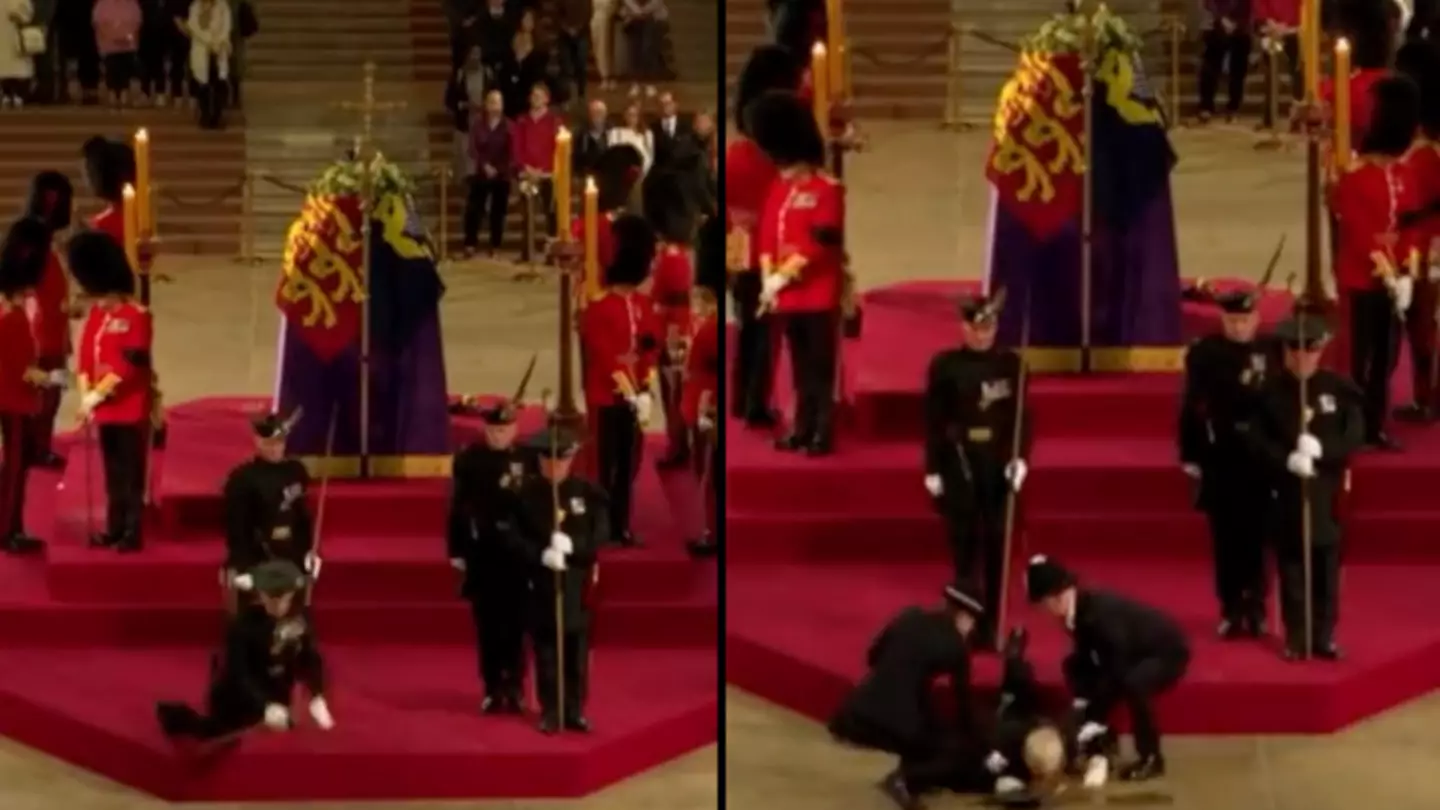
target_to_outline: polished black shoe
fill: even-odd
[[[560,729],[560,724],[558,718],[551,714],[544,714],[537,727],[541,733],[548,735],[554,735],[559,733]]]
[[[1244,624],[1244,632],[1247,637],[1254,639],[1264,638],[1268,633],[1268,625],[1263,615],[1253,615],[1246,618]]]
[[[0,541],[0,551],[14,555],[30,555],[37,554],[43,551],[45,546],[44,542],[21,532],[9,536]]]
[[[1119,772],[1119,777],[1122,781],[1135,782],[1148,781],[1165,776],[1165,761],[1161,755],[1148,755],[1129,765],[1122,767]]]
[[[138,535],[128,535],[120,538],[114,543],[113,548],[118,552],[122,554],[139,553],[143,548],[143,543]]]
[[[796,434],[790,434],[775,441],[775,449],[784,452],[799,452],[806,449],[809,444],[808,440],[803,437]]]
[[[807,444],[804,450],[807,456],[816,458],[831,455],[833,452],[833,445],[830,441],[816,440]]]
[[[500,712],[505,714],[518,715],[523,715],[525,711],[524,703],[522,695],[523,690],[518,689],[511,692],[501,695],[500,703],[501,705]]]
[[[1374,449],[1386,452],[1397,452],[1401,450],[1402,446],[1388,434],[1382,432],[1367,439],[1366,444]]]
[[[1395,408],[1393,415],[1396,420],[1407,423],[1427,423],[1435,420],[1435,415],[1429,408],[1415,403]]]
[[[1340,647],[1333,642],[1329,642],[1317,646],[1314,652],[1314,657],[1321,660],[1328,661],[1338,661],[1343,657],[1343,653]]]
[[[744,417],[744,422],[747,428],[757,430],[767,430],[774,429],[778,424],[778,419],[773,412],[762,412],[750,414]]]
[[[643,545],[631,531],[623,531],[615,540],[616,545],[623,548],[637,548]]]
[[[482,714],[490,715],[503,714],[506,708],[504,698],[496,695],[487,695],[482,699],[480,710]]]
[[[582,715],[578,715],[574,717],[566,717],[565,730],[580,733],[589,733],[591,729],[590,721]]]
[[[1229,618],[1222,618],[1217,626],[1216,632],[1218,637],[1223,640],[1235,640],[1241,638],[1245,630],[1242,621]]]
[[[89,545],[93,548],[112,548],[118,543],[118,537],[108,532],[101,532],[90,536]]]
[[[36,461],[34,466],[42,469],[55,470],[63,470],[67,465],[67,458],[52,452],[43,456]]]
[[[903,810],[922,810],[923,805],[920,801],[910,790],[901,774],[897,771],[889,775],[879,783],[878,787],[894,804]]]
[[[706,559],[716,557],[720,548],[711,535],[707,533],[699,538],[693,539],[687,542],[687,550],[691,557],[698,559]]]

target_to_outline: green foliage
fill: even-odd
[[[341,196],[358,195],[362,193],[365,183],[366,165],[360,161],[340,160],[328,167],[311,185],[310,192],[318,195]],[[384,159],[383,155],[376,153],[368,164],[372,183],[370,194],[372,200],[381,200],[394,194],[407,199],[415,192],[416,184],[400,167]]]
[[[1096,55],[1112,50],[1128,53],[1138,52],[1143,46],[1142,39],[1131,31],[1122,18],[1109,11],[1106,6],[1102,5],[1094,13],[1061,14],[1044,23],[1038,32],[1023,42],[1023,47],[1027,50],[1052,54],[1062,54],[1067,53],[1084,55],[1088,36],[1093,38]]]

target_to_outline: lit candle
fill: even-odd
[[[1301,56],[1304,75],[1306,98],[1313,102],[1319,100],[1319,89],[1321,42],[1319,0],[1303,0],[1301,10],[1301,30],[1300,43],[1303,49]]]
[[[572,136],[568,129],[561,127],[557,133],[553,158],[553,189],[555,200],[559,236],[563,239],[569,233],[571,218],[571,162]]]
[[[829,129],[829,111],[830,107],[828,62],[826,45],[818,42],[812,47],[811,76],[814,115],[822,136],[828,137]]]
[[[151,165],[150,140],[147,129],[141,128],[134,133],[133,143],[136,165],[136,186],[135,191],[138,205],[137,224],[140,236],[147,237],[153,234],[153,214],[151,198]]]
[[[598,201],[598,188],[593,177],[586,177],[583,195],[583,230],[584,238],[583,285],[584,295],[581,300],[585,302],[598,298],[601,293],[601,274],[598,239],[599,218]]]
[[[844,98],[844,63],[849,50],[846,45],[842,0],[827,0],[826,7],[827,34],[826,41],[829,53],[833,55],[830,71],[828,85],[833,94],[838,98]]]
[[[1336,167],[1341,170],[1348,168],[1351,156],[1351,103],[1350,94],[1351,48],[1347,39],[1341,38],[1336,41],[1334,51],[1334,147]]]
[[[840,77],[836,92],[838,98],[849,100],[853,98],[852,61],[850,47],[842,44],[836,61],[840,66]]]
[[[124,250],[132,271],[139,273],[140,269],[138,243],[138,215],[137,194],[134,186],[127,184],[122,188],[122,213],[124,232]]]

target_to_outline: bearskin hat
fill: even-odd
[[[630,213],[616,219],[612,226],[615,247],[613,259],[604,272],[605,285],[639,286],[648,278],[655,257],[657,246],[655,232],[644,218]]]
[[[1370,126],[1359,149],[1360,153],[1398,157],[1408,151],[1419,133],[1420,117],[1420,91],[1413,80],[1403,76],[1391,76],[1376,82],[1371,88],[1374,106]]]
[[[123,247],[108,234],[97,231],[88,231],[75,235],[70,241],[68,247],[68,261],[72,275],[86,294],[95,297],[110,295],[133,295],[135,288],[135,277]]]
[[[1425,134],[1433,138],[1440,136],[1440,51],[1436,44],[1426,39],[1412,39],[1399,49],[1396,59],[1396,71],[1414,81],[1419,90],[1420,125]]]
[[[700,226],[697,236],[695,248],[695,283],[697,287],[708,290],[718,299],[722,299],[724,295],[727,273],[725,265],[726,231],[723,217],[710,217]]]
[[[797,2],[791,4],[792,8],[786,13],[774,16],[776,26],[773,33],[774,43],[794,54],[806,59],[815,42],[822,36],[816,34],[825,30],[824,5],[816,2]]]
[[[643,173],[644,161],[639,151],[631,145],[615,145],[606,149],[597,160],[595,180],[598,192],[598,207],[601,212],[609,212],[624,207],[629,200],[638,181]]]
[[[788,49],[775,45],[765,45],[754,50],[740,73],[736,83],[735,119],[738,130],[745,135],[750,135],[744,112],[750,104],[766,93],[774,90],[793,91],[800,85],[803,66],[799,58]]]
[[[11,225],[0,248],[0,293],[11,295],[36,286],[40,280],[48,260],[50,237],[51,231],[42,221],[26,216]]]
[[[1337,9],[1334,28],[1336,36],[1342,36],[1348,39],[1352,50],[1352,66],[1357,69],[1382,69],[1390,65],[1395,51],[1395,33],[1393,5],[1389,0],[1342,0]]]
[[[73,185],[65,174],[52,170],[46,170],[37,174],[32,180],[24,216],[40,219],[52,232],[62,230],[70,226],[73,214]]]
[[[109,139],[102,136],[95,136],[86,141],[82,149],[87,181],[93,193],[98,197],[113,204],[120,202],[124,185],[136,182],[136,159],[132,148],[126,143]]]
[[[770,91],[749,105],[745,113],[751,137],[772,162],[782,168],[799,164],[822,165],[825,157],[825,144],[812,110],[792,92]]]
[[[695,224],[695,213],[685,186],[687,179],[677,172],[656,167],[646,177],[642,185],[643,214],[656,233],[657,238],[665,242],[675,244],[689,244],[694,236]]]

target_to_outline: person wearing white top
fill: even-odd
[[[26,53],[23,46],[22,30],[30,24],[34,13],[30,0],[0,0],[0,101],[6,106],[19,106],[34,75],[34,58]]]
[[[622,125],[608,130],[608,146],[627,145],[634,147],[642,156],[642,173],[648,173],[654,161],[655,146],[653,133],[642,122],[640,104],[632,103],[625,108],[622,119]]]
[[[200,106],[200,120],[202,128],[219,129],[225,104],[230,70],[232,19],[228,4],[219,0],[194,0],[190,7],[189,16],[185,27],[191,41],[189,60],[190,72],[199,90]]]

